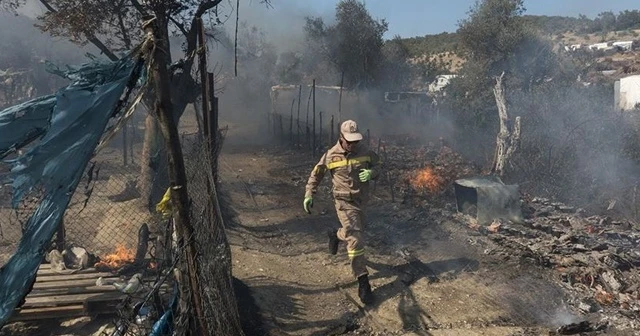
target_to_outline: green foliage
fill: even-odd
[[[426,35],[422,37],[415,37],[402,39],[402,42],[406,47],[410,57],[418,57],[424,55],[442,53],[456,50],[458,45],[458,35],[455,33],[451,33],[443,32],[443,33],[432,35]]]
[[[355,88],[366,88],[376,86],[384,61],[382,49],[384,43],[383,36],[389,27],[384,20],[377,21],[372,18],[363,3],[355,0],[341,0],[336,7],[336,23],[328,27],[321,18],[308,18],[305,30],[310,57],[322,56],[322,61],[330,63],[339,72],[344,72],[345,86]]]

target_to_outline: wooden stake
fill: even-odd
[[[306,114],[306,121],[305,125],[306,131],[306,145],[309,146],[311,145],[310,137],[309,122],[310,106],[313,89],[314,88],[310,88],[308,99]]]
[[[344,81],[344,71],[342,71],[341,78],[339,94],[339,98],[338,115],[338,123],[339,125],[342,121],[342,118],[341,105],[343,89]]]
[[[312,147],[313,145],[312,152],[315,157],[316,151],[316,91],[315,87],[316,87],[315,83],[315,79],[313,79],[312,89],[313,95],[313,104],[312,108],[313,118],[313,138]]]
[[[62,252],[65,248],[65,243],[66,239],[65,238],[66,234],[64,222],[64,218],[61,218],[60,221],[56,235],[56,247],[58,251]]]
[[[322,148],[323,144],[323,133],[322,135],[323,127],[322,129],[323,120],[322,116],[323,112],[321,110],[319,113],[319,139],[318,144],[319,142],[319,147]]]
[[[297,145],[300,146],[301,144],[301,140],[300,135],[301,137],[300,118],[300,111],[301,99],[302,89],[302,85],[300,85],[299,88],[298,98],[297,111]]]
[[[294,105],[296,100],[295,97],[292,101],[290,114],[289,133],[290,138],[290,142],[292,145],[294,141],[293,130],[293,117]]]
[[[334,135],[334,115],[332,115],[330,121],[330,133],[329,146],[331,146],[331,144],[334,140],[335,142]]]
[[[122,146],[123,162],[124,166],[127,166],[128,162],[128,154],[127,156],[128,151],[127,136],[127,129],[129,121],[125,119],[122,129],[122,141],[123,139]]]
[[[371,145],[370,140],[370,129],[367,129],[366,134],[367,139],[366,140],[368,149]]]

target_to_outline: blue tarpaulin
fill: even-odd
[[[45,191],[39,205],[28,221],[23,236],[15,253],[0,270],[0,327],[5,324],[21,300],[26,295],[68,205],[85,169],[118,105],[120,99],[131,78],[137,74],[137,60],[130,56],[113,63],[94,61],[73,69],[55,70],[73,81],[70,85],[60,90],[53,96],[43,97],[0,111],[0,157],[38,138],[37,142],[10,162],[13,166],[10,175],[14,192],[12,204],[17,205],[25,195],[35,187]]]

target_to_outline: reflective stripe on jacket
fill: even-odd
[[[323,155],[312,171],[307,183],[305,197],[310,197],[317,191],[317,187],[328,170],[331,174],[333,187],[333,194],[334,198],[350,201],[365,201],[368,199],[369,187],[369,182],[360,182],[359,175],[361,169],[372,169],[372,179],[375,179],[379,174],[379,170],[381,163],[379,156],[363,144],[359,143],[352,152],[346,152],[338,142]]]

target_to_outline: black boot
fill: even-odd
[[[337,236],[337,230],[333,229],[328,229],[327,234],[329,239],[328,241],[328,245],[329,253],[336,256],[338,248],[339,240]]]
[[[362,303],[366,305],[369,305],[373,303],[374,299],[370,284],[368,278],[368,274],[367,276],[366,274],[359,277],[358,276],[358,281],[359,285],[358,292],[359,297]]]

